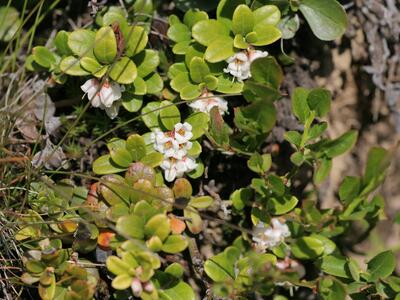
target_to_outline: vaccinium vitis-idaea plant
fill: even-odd
[[[228,299],[250,299],[270,296],[282,299],[302,288],[301,293],[315,294],[324,299],[356,299],[375,294],[385,298],[400,297],[399,278],[393,275],[395,260],[392,251],[384,251],[372,258],[363,269],[348,254],[343,244],[352,234],[352,226],[357,223],[361,236],[368,233],[383,216],[384,200],[376,191],[384,179],[392,154],[381,147],[370,149],[364,175],[345,177],[339,187],[338,208],[320,209],[318,203],[318,186],[327,178],[335,158],[349,151],[357,142],[357,131],[348,131],[333,139],[325,135],[328,125],[324,120],[330,110],[332,98],[329,91],[322,88],[308,89],[300,87],[291,92],[291,109],[302,130],[285,132],[290,154],[286,159],[292,169],[284,174],[272,153],[266,153],[266,140],[277,121],[276,103],[284,94],[280,87],[285,77],[281,65],[292,59],[276,60],[272,46],[282,39],[293,39],[300,25],[299,14],[303,15],[316,36],[324,41],[341,37],[346,26],[346,16],[341,5],[334,0],[268,1],[244,1],[220,0],[214,13],[189,8],[181,17],[169,15],[167,35],[170,49],[150,47],[149,36],[152,30],[153,2],[141,0],[133,4],[133,15],[118,7],[107,7],[97,13],[94,25],[70,32],[59,31],[50,47],[36,46],[25,64],[32,71],[49,71],[53,81],[63,85],[71,76],[77,77],[81,88],[93,106],[104,109],[109,116],[116,119],[121,105],[130,113],[135,113],[133,132],[126,138],[111,138],[106,144],[108,152],[93,161],[92,170],[99,178],[87,189],[65,180],[56,184],[47,178],[32,184],[28,203],[31,208],[21,220],[28,225],[19,228],[15,239],[26,242],[24,283],[38,284],[41,299],[92,299],[97,281],[76,253],[94,254],[96,261],[106,265],[114,299],[195,299],[195,293],[188,279],[189,269],[199,274],[200,293]],[[202,185],[209,175],[202,161],[211,151],[220,151],[222,155],[239,156],[246,162],[251,179],[249,185],[230,190],[229,200],[224,200],[213,190]],[[223,226],[222,234],[226,247],[213,246],[204,262],[195,245],[213,232],[212,221]],[[295,176],[304,169],[312,170],[310,193],[296,193]],[[49,233],[63,234],[62,240],[40,238]],[[219,219],[220,210],[228,220]],[[204,196],[205,190],[213,197]],[[69,208],[67,213],[59,207]]]

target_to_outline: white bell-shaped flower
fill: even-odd
[[[177,123],[174,127],[174,136],[177,142],[181,144],[184,143],[188,142],[193,136],[192,130],[192,126],[188,123],[187,122],[183,123]]]
[[[82,91],[84,91],[87,96],[93,107],[97,107],[106,110],[107,115],[111,118],[115,118],[118,113],[120,105],[117,101],[121,99],[122,93],[125,89],[124,87],[115,82],[111,82],[107,80],[100,86],[100,82],[96,79],[88,79],[81,87]]]
[[[256,248],[262,251],[273,248],[277,246],[284,241],[285,238],[290,236],[290,232],[288,226],[284,223],[282,223],[279,219],[275,218],[271,220],[271,227],[266,228],[263,222],[258,223],[253,233],[253,240],[256,244]]]
[[[231,57],[227,59],[228,67],[224,69],[224,73],[229,73],[235,77],[240,81],[242,81],[251,77],[251,72],[250,67],[252,62],[257,59],[268,56],[268,52],[252,49],[241,51],[236,53]]]
[[[223,115],[228,111],[228,108],[227,101],[220,97],[215,96],[210,92],[205,92],[199,97],[202,98],[206,98],[193,101],[188,105],[195,111],[203,112],[209,114],[211,110],[213,107],[217,107],[219,111],[220,114]]]

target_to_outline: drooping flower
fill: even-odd
[[[225,73],[229,73],[235,77],[240,81],[242,81],[250,77],[250,62],[246,51],[241,51],[243,52],[238,52],[234,54],[234,55],[227,59],[228,65],[224,70]]]
[[[251,73],[250,66],[253,61],[259,58],[268,56],[268,52],[252,49],[241,51],[234,54],[234,55],[227,59],[228,67],[224,69],[224,73],[229,73],[235,77],[240,81],[242,81],[251,77]]]
[[[212,108],[214,107],[218,107],[219,112],[222,116],[223,115],[228,111],[228,108],[227,101],[220,97],[215,96],[210,92],[204,92],[200,97],[200,98],[204,98],[206,99],[201,99],[194,101],[188,105],[196,111],[198,111],[203,112],[209,114]]]
[[[188,141],[193,137],[192,131],[191,133],[192,127],[189,123],[178,123],[174,126],[174,130],[167,132],[162,132],[160,129],[156,129],[150,136],[155,150],[163,154],[164,159],[160,166],[164,171],[165,179],[169,182],[173,181],[176,178],[182,177],[185,172],[189,172],[193,170],[197,167],[197,164],[192,157],[188,156],[188,152],[192,147],[192,142]]]
[[[180,144],[188,142],[193,136],[192,130],[192,126],[188,123],[186,122],[184,123],[177,123],[174,127],[174,136],[177,142]]]
[[[284,241],[285,238],[290,236],[290,232],[288,226],[284,223],[282,223],[278,218],[272,218],[270,226],[266,228],[264,223],[259,222],[254,230],[253,235],[253,240],[255,243],[257,249],[262,251],[273,248],[277,246]]]
[[[124,87],[115,82],[111,82],[107,80],[102,84],[96,79],[88,79],[81,87],[82,91],[84,91],[87,96],[93,107],[97,107],[102,109],[106,111],[107,115],[111,118],[115,118],[118,113],[119,108],[121,103],[117,100],[121,100],[122,92],[125,90]]]

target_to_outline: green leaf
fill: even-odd
[[[323,123],[316,124],[311,127],[308,134],[308,140],[311,140],[316,138],[323,134],[326,130],[328,126],[326,122],[321,122]]]
[[[122,95],[122,104],[125,109],[130,112],[135,112],[139,111],[143,104],[143,97],[141,96],[139,96],[129,92],[124,92]]]
[[[143,239],[144,237],[144,222],[143,218],[135,215],[126,215],[128,216],[123,216],[118,219],[116,225],[116,229],[118,233],[137,239]]]
[[[194,179],[196,179],[202,176],[204,172],[205,166],[204,168],[204,164],[200,161],[196,161],[197,165],[196,169],[186,174],[191,178]]]
[[[285,185],[281,177],[278,176],[273,174],[270,174],[267,179],[268,181],[268,185],[277,196],[283,196],[285,192]]]
[[[246,0],[220,0],[217,9],[217,19],[222,22],[228,27],[230,27],[232,22],[231,20],[232,20],[233,15],[236,8],[237,7],[242,4],[246,4]]]
[[[365,174],[362,181],[363,186],[363,195],[373,190],[383,181],[385,177],[392,158],[392,154],[388,151],[383,148],[375,147],[368,152],[367,164],[366,167]]]
[[[281,31],[276,27],[271,25],[260,23],[261,24],[257,24],[254,28],[254,31],[257,35],[257,41],[252,43],[252,45],[257,46],[265,46],[273,43],[280,39],[282,35]]]
[[[236,34],[234,38],[234,47],[240,49],[245,49],[249,48],[249,45],[245,38],[240,34]]]
[[[209,44],[205,53],[204,57],[208,62],[215,63],[225,60],[230,57],[234,55],[233,43],[233,39],[231,37],[227,36],[222,36],[215,40]]]
[[[357,140],[358,134],[358,132],[354,130],[351,130],[336,139],[331,141],[324,146],[326,150],[324,151],[327,157],[329,158],[333,158],[341,155],[350,150],[355,144]]]
[[[141,158],[140,161],[144,163],[146,165],[154,168],[160,165],[162,162],[164,158],[163,154],[158,152],[152,152]]]
[[[195,197],[191,199],[188,205],[194,207],[198,209],[204,209],[210,206],[214,201],[214,199],[212,197],[208,196],[202,196],[198,197]]]
[[[154,129],[160,127],[158,120],[160,110],[159,110],[161,103],[159,102],[150,102],[142,109],[141,113],[142,119],[146,126],[150,129]]]
[[[154,216],[146,223],[144,228],[144,232],[147,238],[149,238],[153,236],[158,236],[161,240],[162,241],[166,239],[170,233],[171,231],[168,217],[163,214],[159,214]]]
[[[117,43],[115,35],[111,27],[107,26],[108,27],[103,27],[98,30],[95,37],[95,43],[93,51],[98,61],[104,64],[111,64],[114,60],[117,54]]]
[[[204,20],[195,24],[192,29],[192,34],[194,39],[200,44],[205,46],[209,46],[213,42],[221,38],[229,37],[229,30],[224,24],[217,20]]]
[[[255,21],[254,18],[253,13],[250,8],[246,5],[242,4],[237,7],[234,12],[232,20],[232,31],[236,34],[240,34],[243,36],[252,31],[254,26]]]
[[[231,200],[234,207],[238,210],[243,210],[246,205],[251,203],[251,199],[253,198],[254,193],[252,189],[248,188],[242,188],[238,190],[236,190],[231,194],[230,199]]]
[[[180,263],[177,263],[175,262],[166,267],[165,272],[177,278],[182,278],[184,274],[185,269],[183,267]]]
[[[251,65],[251,74],[253,79],[258,82],[263,83],[267,85],[276,89],[279,89],[284,77],[283,76],[283,72],[280,66],[274,57],[265,57],[255,60]]]
[[[133,134],[128,137],[128,138],[126,142],[126,148],[129,152],[131,156],[133,161],[138,161],[142,159],[146,154],[146,146],[143,137],[137,134]]]
[[[299,9],[302,13],[310,26],[312,31],[319,39],[327,41],[333,40],[342,36],[346,29],[347,25],[347,17],[344,8],[335,0],[324,1],[316,0],[301,0]]]
[[[92,166],[93,170],[93,172],[100,175],[117,173],[122,172],[127,169],[117,165],[111,160],[111,156],[109,155],[103,155],[94,161]]]
[[[323,242],[316,238],[307,236],[297,239],[293,245],[292,243],[291,249],[292,253],[296,258],[301,259],[307,260],[308,259],[313,259],[321,255],[324,251],[325,250]]]
[[[110,70],[109,75],[113,80],[121,84],[130,84],[134,82],[137,77],[137,69],[135,63],[127,57],[122,57],[114,64],[112,66]]]
[[[310,114],[310,109],[308,105],[307,99],[310,92],[307,89],[299,87],[301,88],[296,88],[293,93],[291,101],[292,110],[293,114],[297,117],[302,124],[306,124],[305,123],[308,118]]]
[[[320,268],[324,272],[331,275],[343,278],[351,278],[351,275],[348,268],[347,261],[345,257],[341,257],[330,255],[322,257],[322,260]]]
[[[179,110],[172,102],[166,101],[161,101],[160,119],[165,128],[169,130],[173,130],[175,125],[181,121],[181,118]]]
[[[317,116],[319,117],[323,117],[328,114],[330,110],[331,102],[331,94],[328,90],[319,88],[315,89],[314,89],[309,93],[307,101],[310,109],[316,111]]]
[[[356,198],[359,195],[361,186],[361,179],[358,177],[346,176],[341,184],[339,188],[339,197],[342,203],[346,204],[350,202]]]
[[[177,43],[189,41],[191,40],[191,32],[189,28],[189,27],[184,24],[180,23],[176,23],[178,24],[172,24],[169,28],[167,32],[167,37],[176,43]]]
[[[314,180],[315,184],[319,184],[323,182],[327,177],[332,167],[332,160],[327,158],[322,158],[317,161],[317,166],[316,170],[314,174]]]
[[[298,147],[300,147],[302,138],[302,136],[299,132],[295,131],[287,131],[284,136],[285,140],[286,140],[290,143]]]
[[[115,205],[123,203],[124,204],[128,204],[131,191],[124,178],[115,174],[111,174],[113,175],[108,175],[101,177],[101,182],[99,186],[98,191],[107,204],[111,205]]]
[[[208,129],[208,124],[209,118],[207,114],[202,112],[195,112],[190,115],[185,121],[192,125],[192,133],[193,135],[192,140],[196,140],[202,136]]]
[[[35,61],[37,63],[41,66],[48,68],[52,67],[56,62],[56,58],[54,54],[48,49],[45,47],[41,46],[37,46],[32,49],[32,53]]]
[[[126,30],[122,32],[124,36],[126,46],[125,50],[125,54],[129,57],[131,57],[143,51],[146,46],[148,41],[148,37],[147,33],[143,27],[139,26],[128,26]]]
[[[204,265],[204,269],[207,275],[215,282],[224,282],[230,280],[235,279],[235,262],[239,259],[240,251],[235,247],[231,247],[226,248],[223,252],[212,257],[206,261]]]
[[[266,172],[271,168],[272,164],[272,159],[270,154],[265,154],[261,155],[258,153],[254,153],[247,162],[247,165],[249,169],[256,173],[260,173],[262,174]]]
[[[126,168],[132,163],[132,157],[129,151],[123,148],[115,148],[110,151],[110,153],[112,161],[116,163],[119,166]]]
[[[181,99],[186,100],[191,100],[196,98],[200,96],[201,94],[201,90],[199,85],[190,84],[190,82],[188,85],[183,88],[180,92],[180,95]]]
[[[192,80],[196,83],[200,83],[205,82],[205,77],[210,74],[210,70],[206,62],[202,58],[198,57],[194,57],[191,61],[189,69],[190,69],[190,76]]]
[[[160,63],[160,59],[157,51],[148,49],[147,49],[134,56],[133,60],[137,67],[138,75],[143,78],[147,76],[151,73],[155,71],[157,67]]]
[[[200,21],[209,19],[208,14],[204,11],[200,11],[196,9],[189,9],[185,14],[183,20],[184,24],[185,24],[190,28],[192,28],[196,23]]]
[[[160,75],[156,72],[154,73],[153,73],[144,78],[147,88],[147,94],[157,95],[163,88],[163,80]]]
[[[112,280],[112,287],[117,290],[124,290],[130,287],[131,284],[133,279],[131,275],[127,274],[122,274],[120,275],[119,275]]]
[[[93,50],[95,42],[95,38],[96,34],[93,31],[85,29],[79,29],[72,32],[68,35],[68,43],[67,43],[69,47],[75,55],[79,56],[80,58],[84,56],[93,56]]]
[[[267,209],[271,214],[276,215],[282,215],[287,213],[294,209],[296,207],[298,203],[298,199],[296,197],[289,194],[285,194],[287,195],[279,196],[275,196],[268,198],[267,207]]]
[[[395,269],[396,265],[396,260],[394,255],[392,251],[388,250],[380,253],[371,259],[367,264],[367,270],[370,274],[369,281],[376,281],[381,278],[385,278],[391,275]]]
[[[185,55],[187,53],[190,46],[192,42],[193,41],[189,40],[187,41],[183,41],[178,43],[173,46],[172,51],[174,54],[179,55]]]
[[[275,106],[271,103],[262,100],[258,100],[243,108],[238,108],[235,113],[241,113],[247,126],[260,133],[267,133],[274,127],[276,120],[276,111]]]
[[[253,11],[255,25],[256,24],[266,24],[275,26],[279,23],[281,16],[280,10],[279,10],[277,6],[273,5],[265,5]]]
[[[128,273],[130,268],[133,267],[119,258],[115,256],[108,256],[106,262],[107,269],[111,272],[116,275],[120,275]]]
[[[68,56],[63,59],[62,59],[60,63],[60,67],[61,71],[69,75],[74,76],[85,76],[90,74],[90,73],[84,70],[80,65],[80,63],[78,59],[72,56]]]
[[[95,58],[87,56],[80,58],[80,63],[81,67],[92,74],[97,72],[101,70],[103,67]]]
[[[222,74],[224,75],[218,76],[218,85],[216,89],[216,91],[221,93],[228,94],[237,93],[241,93],[243,89],[243,82],[236,81],[232,81],[232,79],[226,74]]]
[[[170,235],[164,242],[162,248],[160,249],[164,252],[173,254],[182,252],[184,250],[188,247],[188,242],[187,240],[184,236],[180,235]]]
[[[161,298],[161,299],[170,300],[195,300],[196,298],[192,288],[186,283],[182,281],[180,281],[176,284],[171,286],[171,285],[159,291]]]

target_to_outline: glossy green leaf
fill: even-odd
[[[343,278],[351,278],[351,275],[349,270],[348,267],[347,261],[345,257],[341,257],[330,255],[323,257],[321,263],[321,270],[326,273],[335,276]]]
[[[196,83],[200,83],[205,82],[205,77],[210,74],[210,70],[207,64],[204,60],[204,59],[198,57],[194,57],[191,61],[189,69],[190,71],[190,76],[192,80]]]
[[[87,71],[93,74],[101,70],[103,67],[95,58],[87,56],[80,58],[80,66]]]
[[[68,43],[67,43],[69,47],[75,55],[79,56],[80,58],[84,56],[93,56],[93,50],[95,42],[95,38],[96,34],[93,31],[85,29],[79,29],[70,33],[68,37]]]
[[[122,235],[125,235],[131,237],[131,238],[142,239],[144,238],[144,222],[143,218],[135,215],[129,215],[121,217],[117,220],[116,226],[116,230]]]
[[[130,154],[133,160],[134,161],[138,161],[142,159],[146,154],[146,146],[143,137],[137,134],[133,134],[128,137],[128,138],[126,142],[126,148],[127,150]]]
[[[209,118],[207,114],[202,112],[195,112],[190,115],[185,121],[192,125],[192,133],[193,135],[192,140],[196,140],[202,136],[208,129],[208,124]]]
[[[111,156],[109,155],[103,155],[94,161],[92,168],[93,168],[94,173],[101,175],[105,174],[109,174],[118,173],[123,171],[127,169],[117,165],[111,160]]]
[[[252,43],[252,45],[257,46],[265,46],[273,43],[277,41],[281,38],[282,34],[280,30],[276,27],[268,24],[259,23],[261,24],[257,24],[254,28],[254,31],[257,35],[257,41]]]
[[[127,57],[123,57],[118,60],[112,65],[110,70],[109,75],[113,80],[121,84],[130,84],[134,82],[137,77],[137,68],[134,62]]]
[[[276,26],[279,22],[281,17],[281,13],[278,7],[274,5],[265,5],[253,11],[254,18],[254,22],[255,24],[259,24],[261,23]]]
[[[151,94],[156,95],[162,91],[163,87],[163,80],[160,75],[156,72],[153,73],[149,75],[144,78],[146,84],[147,90],[147,94]]]
[[[143,51],[146,46],[148,41],[148,37],[147,33],[143,27],[139,26],[128,26],[126,30],[123,33],[125,41],[126,46],[125,50],[125,54],[129,57],[131,57]]]
[[[180,235],[170,235],[164,242],[162,248],[160,249],[164,252],[173,254],[182,252],[184,250],[188,247],[188,242],[187,240],[184,236]]]
[[[135,112],[139,111],[143,104],[143,97],[128,92],[124,92],[122,95],[122,104],[125,109],[130,112]]]
[[[381,278],[385,278],[392,274],[395,269],[396,265],[396,260],[394,255],[392,251],[388,250],[380,253],[371,259],[367,264],[367,270],[370,274],[369,281],[375,281]]]
[[[187,25],[180,23],[176,23],[178,24],[172,24],[169,28],[167,32],[167,34],[168,38],[177,43],[186,41],[190,41],[191,37],[191,32],[188,26]]]
[[[358,134],[358,132],[354,130],[351,130],[342,135],[336,139],[335,139],[331,141],[326,145],[325,146],[325,153],[327,157],[332,158],[339,156],[350,150],[355,144],[357,140]]]
[[[107,269],[111,272],[116,275],[120,275],[128,273],[130,268],[134,266],[131,266],[126,262],[115,256],[108,256],[106,262]]]
[[[206,60],[212,63],[216,63],[225,60],[230,57],[234,55],[233,43],[233,39],[231,37],[227,36],[221,36],[216,40],[212,41],[207,48],[204,57]]]
[[[307,98],[308,104],[310,109],[316,111],[316,115],[320,117],[323,117],[327,115],[330,110],[331,102],[331,94],[328,90],[320,88],[316,88],[318,89],[313,89],[308,95],[308,100]]]
[[[171,231],[168,217],[163,214],[159,214],[154,216],[145,224],[144,230],[146,237],[157,236],[161,239],[161,241],[165,240],[167,238]]]
[[[317,161],[317,166],[316,170],[314,174],[314,180],[315,184],[319,184],[323,182],[328,176],[332,167],[332,160],[328,158],[322,158]]]
[[[212,257],[206,261],[204,265],[204,269],[207,275],[215,282],[224,282],[230,280],[235,279],[235,261],[239,258],[240,252],[236,247],[228,247],[223,252]]]
[[[229,36],[229,31],[227,27],[222,23],[216,20],[204,20],[195,24],[192,29],[192,34],[194,39],[199,43],[205,46],[209,46],[213,42],[221,38],[225,38]]]
[[[298,200],[295,196],[291,196],[289,193],[288,195],[278,196],[274,196],[269,198],[267,204],[267,208],[270,213],[274,215],[282,215],[287,213],[294,209],[297,205],[298,204]]]
[[[333,40],[342,36],[346,29],[347,25],[347,17],[344,8],[335,0],[324,1],[316,0],[301,0],[299,9],[305,17],[313,32],[319,39],[327,41]]]
[[[323,242],[316,238],[307,236],[297,239],[296,241],[291,247],[292,254],[297,258],[300,259],[313,259],[321,255],[324,251],[324,246]]]
[[[84,70],[80,65],[80,63],[78,59],[72,56],[68,56],[63,59],[62,59],[60,63],[60,67],[61,71],[69,75],[74,76],[85,76],[90,74],[90,73]]]
[[[164,157],[162,153],[156,152],[151,152],[153,153],[149,153],[140,159],[140,161],[144,163],[146,165],[154,168],[160,165],[164,159]]]
[[[150,102],[142,109],[141,113],[142,119],[146,126],[150,129],[152,129],[160,127],[158,120],[160,104],[160,102]]]
[[[244,36],[248,33],[252,31],[255,23],[255,19],[251,10],[247,5],[242,4],[237,7],[234,12],[232,20],[232,31],[236,34],[240,34]]]
[[[308,105],[307,99],[310,91],[304,88],[296,88],[293,93],[291,101],[292,111],[294,115],[298,118],[301,123],[305,124],[305,123],[308,118],[310,114],[310,109]]]
[[[131,275],[127,274],[123,274],[119,275],[113,279],[111,284],[114,289],[119,290],[124,290],[128,288],[131,284],[133,279]]]
[[[45,47],[41,46],[37,46],[32,49],[32,52],[35,62],[42,66],[46,68],[49,68],[56,63],[56,58],[54,54],[48,49]]]
[[[137,67],[137,71],[139,76],[143,78],[147,76],[151,73],[155,71],[157,67],[160,63],[160,59],[157,51],[148,49],[147,49],[134,56],[133,60]]]
[[[247,164],[248,168],[254,172],[262,174],[266,172],[271,168],[272,164],[272,159],[270,154],[265,154],[261,155],[258,153],[254,153],[247,162]]]
[[[160,119],[165,128],[169,130],[173,130],[174,126],[181,121],[181,118],[179,110],[176,106],[172,103],[168,101],[163,101],[162,103],[161,101]]]
[[[251,71],[252,77],[255,81],[266,84],[278,90],[283,80],[283,72],[280,66],[277,62],[275,58],[271,57],[264,57],[256,60],[251,64]]]
[[[131,153],[126,149],[124,148],[115,148],[110,151],[110,155],[113,162],[119,166],[125,168],[127,168],[132,161],[133,161]]]

